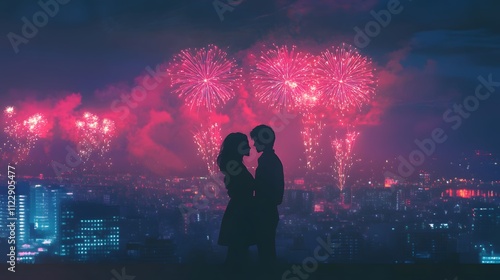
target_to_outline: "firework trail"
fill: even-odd
[[[101,120],[99,117],[88,112],[85,112],[83,117],[75,122],[76,132],[77,130],[78,148],[78,154],[84,163],[90,160],[92,155],[97,154],[100,161],[104,160],[104,164],[109,168],[112,164],[110,158],[106,158],[107,153],[109,152],[111,143],[115,135],[115,125],[113,121],[105,118]],[[98,165],[94,160],[92,168],[94,168]],[[87,170],[85,166],[83,170]]]
[[[318,57],[315,72],[318,85],[317,90],[322,92],[323,96],[321,100],[322,105],[335,109],[336,118],[339,122],[340,127],[347,130],[346,134],[331,141],[335,156],[334,169],[337,179],[337,185],[341,191],[343,204],[343,191],[349,170],[352,165],[352,149],[355,141],[359,133],[352,131],[353,123],[353,118],[360,113],[360,109],[371,101],[375,93],[376,83],[376,79],[374,73],[375,70],[370,59],[362,55],[353,47],[345,43],[338,47],[333,47],[321,53]]]
[[[302,127],[301,134],[305,150],[306,162],[306,166],[309,170],[313,171],[319,166],[318,155],[320,147],[320,139],[326,124],[323,120],[324,116],[320,109],[321,92],[317,91],[316,85],[311,85],[308,91],[304,92],[300,97],[299,103],[302,116]]]
[[[279,110],[289,109],[290,110],[297,109],[302,94],[308,91],[312,79],[314,58],[311,54],[296,51],[296,47],[292,46],[290,50],[285,46],[278,47],[274,45],[274,49],[262,52],[260,58],[256,64],[256,68],[252,71],[251,80],[254,87],[256,97],[261,102]]]
[[[217,158],[222,142],[221,129],[217,122],[212,124],[206,125],[202,124],[198,130],[194,134],[194,140],[198,148],[198,152],[206,164],[210,175],[216,174],[219,170],[217,163]]]
[[[352,156],[352,149],[355,141],[359,133],[348,130],[344,138],[335,138],[331,143],[335,156],[334,167],[334,171],[337,176],[337,183],[341,193],[345,185],[347,175],[353,163]]]
[[[235,95],[234,88],[239,85],[241,78],[241,71],[237,66],[235,61],[227,59],[227,53],[213,45],[209,45],[208,48],[196,49],[187,49],[182,51],[174,57],[173,62],[169,67],[168,72],[171,77],[171,85],[174,89],[173,92],[183,99],[187,105],[198,109],[203,108],[212,111],[224,104]]]
[[[355,48],[346,44],[339,47],[333,47],[321,53],[318,59],[316,69],[318,85],[318,90],[323,92],[325,106],[332,106],[343,113],[358,110],[372,99],[375,92],[376,81],[374,75],[374,70],[371,60],[366,57],[361,55]]]
[[[15,163],[19,163],[27,160],[31,150],[34,148],[37,141],[47,133],[47,119],[43,115],[38,113],[33,115],[21,122],[20,123],[16,117],[17,112],[14,107],[7,107],[4,111],[5,124],[4,131],[8,137],[2,148],[2,158],[10,157],[11,160]],[[12,154],[9,157],[8,154]]]
[[[173,92],[183,99],[185,103],[192,109],[196,108],[198,112],[202,109],[210,114],[223,105],[235,95],[235,89],[241,84],[241,71],[237,66],[236,62],[227,58],[227,53],[219,49],[217,46],[210,45],[206,48],[199,49],[190,49],[184,50],[174,57],[173,62],[169,67],[168,71],[171,78],[171,84],[174,89]],[[219,171],[216,165],[216,158],[222,141],[220,125],[216,122],[211,122],[210,117],[201,120],[197,131],[193,133],[193,139],[198,148],[199,154],[208,167],[208,171],[211,175]]]

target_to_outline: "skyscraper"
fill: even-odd
[[[312,191],[296,190],[289,190],[285,193],[285,197],[286,205],[291,208],[289,212],[299,214],[304,214],[308,215],[313,212],[314,205],[314,201],[313,199],[314,195]]]
[[[83,262],[90,262],[106,260],[111,260],[116,257],[119,251],[120,230],[119,227],[119,207],[87,202],[65,202],[61,204],[61,232],[60,255],[70,261]]]
[[[472,231],[474,235],[478,240],[485,241],[491,241],[498,237],[500,232],[500,212],[498,208],[493,207],[476,207],[472,209]]]
[[[0,239],[2,239],[7,238],[9,234],[9,230],[7,226],[8,225],[7,221],[8,215],[7,206],[8,196],[5,194],[0,194]]]
[[[18,247],[24,244],[28,244],[30,239],[31,228],[30,223],[30,196],[29,198],[30,188],[28,182],[24,182],[18,181],[16,185],[16,200],[17,207],[16,211],[17,217],[17,223],[18,227],[16,229],[16,243]]]
[[[30,210],[31,208],[30,222],[33,226],[34,232],[33,240],[39,242],[52,243],[56,241],[59,236],[60,216],[60,205],[63,198],[66,198],[66,193],[62,187],[56,186],[43,186],[39,184],[30,187]]]
[[[331,235],[331,240],[332,252],[330,255],[330,260],[343,263],[350,262],[356,262],[361,260],[361,256],[365,253],[365,243],[364,238],[359,228],[352,226],[346,226],[338,230]]]

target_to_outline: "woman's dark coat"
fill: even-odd
[[[255,207],[255,203],[253,195],[255,189],[253,177],[246,167],[241,163],[238,167],[233,169],[233,175],[226,174],[225,182],[230,200],[226,208],[222,221],[219,235],[218,244],[225,246],[248,246],[255,245],[255,227],[254,223]]]

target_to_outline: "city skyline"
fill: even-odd
[[[227,199],[222,185],[218,190],[209,189],[205,186],[218,186],[214,178],[139,178],[115,175],[111,176],[88,176],[68,178],[62,183],[55,179],[18,179],[17,190],[22,202],[18,207],[20,224],[26,224],[16,232],[19,246],[18,261],[24,263],[116,262],[120,261],[141,262],[143,256],[147,262],[180,264],[215,263],[222,258],[223,252],[215,244],[218,228]],[[500,181],[481,183],[477,180],[431,178],[430,174],[421,173],[417,180],[405,182],[387,181],[370,185],[369,182],[358,181],[348,184],[343,198],[333,179],[296,178],[286,181],[286,191],[282,209],[283,229],[278,233],[282,262],[293,262],[305,257],[312,238],[325,234],[333,234],[332,244],[350,244],[355,235],[357,249],[344,252],[345,248],[334,251],[326,263],[418,263],[423,262],[482,263],[481,257],[496,257],[500,249],[496,234],[500,228]],[[411,234],[429,235],[425,238],[441,238],[439,251],[432,251],[424,239],[410,243],[417,247],[408,247],[399,254],[392,250],[376,261],[371,256],[377,246],[391,250],[406,231]],[[381,231],[390,229],[395,239],[379,240]],[[4,206],[0,212],[0,219],[4,223],[7,212]],[[6,238],[9,231],[2,226],[0,233]],[[476,220],[483,216],[482,211],[488,214],[483,220]],[[6,195],[2,195],[2,206],[6,201]],[[480,252],[484,246],[488,247],[487,252]],[[343,234],[351,236],[344,241]],[[185,243],[186,238],[195,241]]]

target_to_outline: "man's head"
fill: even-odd
[[[256,149],[259,153],[265,150],[273,149],[275,140],[275,134],[272,128],[266,125],[262,124],[254,128],[250,133],[250,135],[254,142],[254,145]]]

